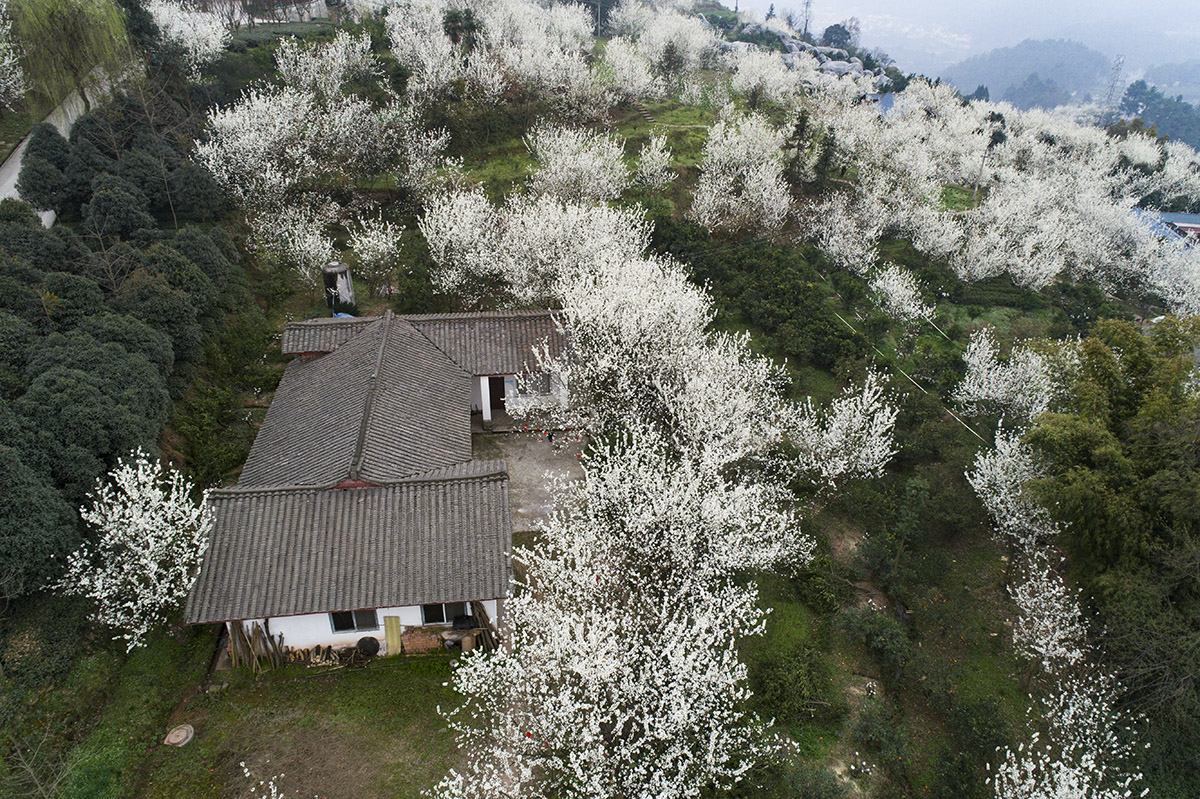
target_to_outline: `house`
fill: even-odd
[[[565,345],[561,329],[550,311],[402,316],[389,313],[381,317],[321,319],[289,324],[282,337],[283,352],[299,356],[288,365],[236,486],[209,492],[215,521],[210,546],[184,610],[187,623],[257,625],[292,648],[352,645],[364,636],[379,637],[383,651],[432,649],[456,617],[486,614],[488,624],[501,620],[511,572],[511,524],[506,463],[472,458],[471,411],[490,419],[510,396],[546,389],[533,399],[555,403],[563,394],[558,377],[516,381],[530,369],[535,345],[560,355]]]

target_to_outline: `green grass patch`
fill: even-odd
[[[950,210],[964,211],[976,207],[976,196],[971,189],[957,185],[947,185],[942,187],[940,199],[943,209]]]
[[[206,631],[188,631],[183,640],[161,636],[154,638],[144,647],[134,651],[120,666],[115,675],[111,690],[95,727],[68,756],[71,771],[62,791],[62,796],[95,799],[129,796],[139,779],[138,766],[144,752],[158,745],[167,731],[170,713],[202,679],[209,664],[213,645],[213,635]],[[85,658],[75,672],[75,678],[90,686],[102,679],[103,663]]]
[[[458,697],[446,684],[452,674],[448,656],[409,657],[380,658],[364,668],[327,671],[291,666],[257,677],[242,671],[229,672],[229,687],[196,696],[181,717],[196,728],[196,740],[183,750],[161,747],[149,752],[145,764],[146,780],[135,796],[158,799],[247,795],[250,787],[240,765],[243,761],[257,780],[284,775],[275,781],[284,793],[335,797],[415,799],[439,781],[459,760],[455,740],[436,709],[453,707]]]

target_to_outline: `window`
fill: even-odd
[[[467,603],[459,602],[460,603],[431,604],[422,606],[423,624],[436,624],[451,623],[457,616],[470,615]]]
[[[330,615],[333,631],[339,633],[375,630],[379,628],[376,612],[373,608],[366,610],[361,610],[331,613]]]

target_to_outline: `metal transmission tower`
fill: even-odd
[[[1104,115],[1116,117],[1116,107],[1120,99],[1117,95],[1121,85],[1123,69],[1125,59],[1124,55],[1117,55],[1113,62],[1112,66],[1106,95],[1104,103]]]

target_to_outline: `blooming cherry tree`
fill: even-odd
[[[998,531],[1009,537],[1021,551],[1026,551],[1056,534],[1056,528],[1048,513],[1026,490],[1027,483],[1041,475],[1031,447],[1020,439],[1019,433],[999,429],[996,434],[994,450],[977,453],[973,470],[967,474],[967,479],[994,521]]]
[[[1007,363],[999,362],[999,350],[990,327],[973,332],[964,357],[967,367],[966,375],[955,391],[954,398],[970,415],[996,408],[1018,419],[1029,420],[1046,411],[1062,395],[1064,378],[1077,363],[1070,347],[1063,347],[1056,358],[1024,346],[1015,346]]]
[[[1019,652],[1027,657],[1041,661],[1045,671],[1050,674],[1061,674],[1084,660],[1086,648],[1086,626],[1082,616],[1078,591],[1068,587],[1063,577],[1053,567],[1046,549],[1034,548],[1021,565],[1018,577],[1009,585],[1009,592],[1017,607],[1018,614],[1014,629],[1014,641]]]
[[[916,278],[911,272],[894,264],[887,264],[873,272],[869,282],[870,289],[876,296],[883,310],[895,318],[900,320],[931,319],[934,309],[922,299]]]
[[[653,134],[642,148],[639,155],[636,170],[636,182],[652,190],[661,190],[671,183],[675,177],[675,173],[670,167],[671,154],[666,145],[666,137],[659,134]]]
[[[630,176],[623,159],[623,143],[614,136],[594,133],[584,129],[539,124],[526,137],[526,145],[540,164],[530,177],[530,190],[539,194],[552,194],[565,201],[610,200],[617,198],[630,182]]]
[[[703,151],[701,176],[693,197],[691,216],[707,228],[774,230],[782,225],[790,206],[790,195],[783,177],[783,132],[774,128],[763,115],[754,113],[739,117],[727,110],[723,116],[711,129]]]
[[[745,712],[745,667],[737,657],[736,640],[763,632],[763,613],[755,604],[753,586],[737,585],[727,575],[747,563],[770,564],[783,554],[794,558],[795,527],[771,494],[729,484],[714,467],[678,460],[644,431],[588,455],[585,480],[561,491],[559,509],[544,530],[545,547],[515,553],[526,568],[525,590],[507,601],[511,640],[498,651],[466,658],[455,674],[455,686],[469,698],[449,718],[472,757],[467,772],[452,772],[436,790],[442,797],[687,797],[709,784],[731,784],[764,753],[764,724]]]
[[[848,390],[825,408],[815,408],[809,400],[795,408],[790,421],[789,436],[799,451],[798,468],[822,488],[831,489],[846,478],[877,476],[895,452],[892,435],[898,408],[889,401],[879,375],[871,370],[860,389]]]
[[[8,12],[8,0],[0,0],[0,104],[12,109],[15,103],[23,97],[27,88],[27,82],[20,61],[20,51],[18,45],[12,40],[11,19]]]
[[[186,61],[194,76],[198,75],[201,68],[219,57],[231,40],[231,33],[217,14],[191,6],[186,6],[172,0],[151,0],[145,6],[165,39],[176,44],[182,49]]]
[[[394,224],[379,217],[365,217],[360,219],[351,233],[350,247],[357,257],[357,272],[368,284],[373,293],[378,294],[380,290],[395,274],[401,249],[403,226]]]
[[[194,582],[213,522],[206,504],[193,502],[194,486],[181,475],[137,450],[117,465],[92,493],[90,506],[81,509],[81,516],[96,535],[69,556],[65,572],[56,585],[63,590],[95,601],[97,621],[118,631],[117,640],[123,640],[129,650],[144,644],[147,634],[180,605]]]

